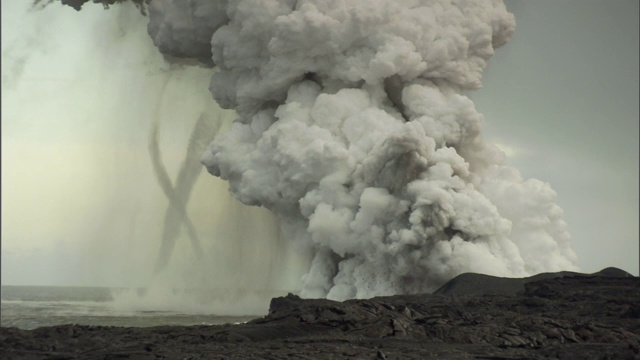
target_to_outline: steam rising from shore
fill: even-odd
[[[523,178],[517,170],[506,165],[503,153],[481,136],[483,119],[465,93],[480,88],[482,73],[495,49],[508,42],[516,23],[501,1],[387,0],[376,1],[246,0],[153,0],[149,5],[148,33],[165,59],[181,65],[160,70],[154,80],[141,75],[140,84],[150,115],[138,117],[151,130],[149,148],[155,177],[170,202],[162,226],[137,223],[131,237],[144,237],[144,251],[158,256],[153,288],[187,287],[270,290],[296,283],[296,270],[310,253],[311,261],[301,283],[301,296],[340,299],[432,291],[457,274],[470,271],[500,276],[523,276],[545,271],[576,270],[576,259],[554,191],[543,181]],[[233,194],[244,204],[266,207],[276,215],[279,229],[271,215],[238,205],[220,185],[195,185],[201,168],[193,160],[217,130],[216,109],[199,97],[207,91],[200,75],[211,76],[209,89],[219,106],[236,111],[237,120],[207,146],[201,160],[211,174],[227,180]],[[184,161],[173,161],[181,167],[174,183],[162,160],[158,117],[169,118],[173,124],[195,124]],[[128,16],[116,21],[123,38],[136,22]],[[164,62],[159,58],[137,63],[140,75]],[[190,206],[213,211],[189,211],[188,198],[198,198]],[[127,99],[120,101],[119,114],[127,112]],[[108,47],[101,46],[103,59],[111,58]],[[211,228],[198,228],[204,215]],[[186,65],[199,64],[196,76]],[[302,255],[292,258],[291,249],[298,249]],[[120,68],[109,67],[109,79]],[[203,261],[194,261],[194,249]]]
[[[303,281],[302,296],[338,299],[430,291],[465,270],[503,276],[522,276],[539,272],[576,269],[576,260],[554,191],[542,181],[522,178],[517,170],[505,165],[503,153],[481,137],[483,118],[463,92],[480,88],[481,75],[495,49],[508,42],[516,23],[501,1],[272,1],[267,0],[193,1],[187,7],[180,1],[163,0],[151,2],[149,32],[160,51],[169,55],[201,59],[209,53],[218,70],[212,76],[210,91],[220,106],[236,110],[238,118],[229,131],[216,138],[201,159],[210,173],[228,180],[232,191],[244,204],[264,206],[276,213],[285,236],[313,253],[313,262]]]

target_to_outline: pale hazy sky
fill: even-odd
[[[146,34],[145,23],[134,10],[125,15],[115,7],[108,11],[89,3],[81,13],[55,4],[41,12],[21,15],[26,4],[2,2],[2,284],[111,285],[137,285],[149,278],[148,269],[158,250],[147,242],[160,238],[159,226],[167,203],[153,177],[147,151],[148,128],[159,98],[181,97],[180,105],[162,109],[164,129],[161,140],[169,173],[174,175],[182,157],[190,128],[207,98],[207,70],[197,69],[176,73],[163,94],[160,89],[167,68]],[[516,15],[517,29],[512,41],[496,52],[484,77],[484,88],[471,95],[486,120],[486,137],[498,143],[510,156],[509,162],[526,176],[548,181],[559,194],[582,270],[589,273],[612,265],[638,275],[638,116],[638,0],[507,1],[507,8]],[[216,213],[211,186],[225,194],[225,186],[203,173],[190,203],[196,224],[205,236],[211,229],[211,215]],[[199,90],[182,88],[185,76],[203,87]],[[127,29],[130,22],[137,23],[134,29]],[[169,120],[184,117],[183,123]],[[213,103],[206,110],[215,112]]]
[[[534,177],[549,182],[559,195],[559,204],[564,210],[581,268],[589,272],[608,266],[617,266],[638,276],[639,241],[638,232],[638,198],[639,79],[638,70],[639,49],[638,0],[587,0],[573,1],[537,0],[533,1],[506,1],[507,7],[516,17],[517,25],[515,34],[509,43],[497,51],[485,75],[483,88],[472,95],[478,109],[485,116],[488,134],[498,142],[511,146],[517,153],[510,160],[527,177]]]

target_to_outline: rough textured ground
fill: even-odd
[[[354,300],[341,303],[327,300],[303,300],[293,295],[272,299],[269,315],[242,325],[136,328],[102,327],[70,325],[42,328],[29,331],[12,328],[0,328],[0,359],[271,359],[340,359],[347,358],[382,359],[640,359],[640,280],[616,269],[609,269],[594,276],[571,273],[540,276],[516,282],[498,278],[465,275],[444,286],[438,294],[383,297],[366,300]],[[478,293],[478,287],[485,287],[489,293]],[[507,291],[491,291],[492,287]]]

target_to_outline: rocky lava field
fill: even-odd
[[[348,359],[640,359],[640,279],[618,269],[609,268],[591,275],[568,272],[542,274],[522,279],[499,278],[476,274],[464,274],[452,280],[433,294],[404,295],[340,302],[317,299],[301,299],[294,295],[272,299],[268,316],[238,325],[132,328],[68,325],[22,330],[14,328],[0,328],[0,359]]]

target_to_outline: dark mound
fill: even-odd
[[[474,273],[465,273],[458,276],[451,280],[434,292],[434,294],[466,295],[477,294],[497,294],[514,295],[524,291],[525,285],[530,282],[569,276],[591,276],[614,277],[631,277],[632,275],[618,268],[610,267],[592,274],[586,274],[568,271],[549,273],[541,273],[530,277],[522,278],[506,278]]]
[[[446,286],[458,289],[448,294],[403,295],[341,302],[315,299],[305,300],[293,295],[272,299],[269,315],[242,325],[138,328],[101,327],[70,325],[41,328],[29,331],[12,328],[0,328],[0,359],[274,359],[432,359],[640,359],[640,279],[615,269],[607,270],[591,275],[570,273],[540,274],[537,279],[522,279],[523,292],[477,293],[478,286],[485,284],[492,289],[504,289],[510,286],[494,285],[494,278],[470,274]],[[472,285],[465,285],[465,279],[473,279]],[[470,289],[467,294],[460,290]]]

